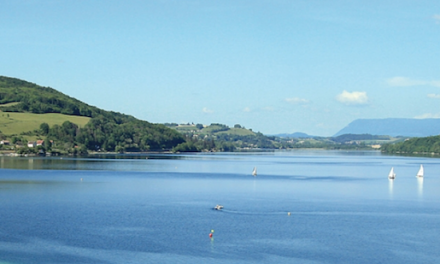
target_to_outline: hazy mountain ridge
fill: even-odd
[[[440,134],[440,119],[418,119],[396,118],[388,118],[386,119],[358,119],[353,121],[334,135],[336,137],[345,134],[360,134],[383,135],[393,136],[394,137],[398,136],[415,137],[426,137]]]

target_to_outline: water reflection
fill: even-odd
[[[34,166],[34,159],[32,158],[31,157],[28,161],[28,167],[29,169],[33,169],[34,168],[33,164]]]
[[[393,198],[393,189],[394,179],[389,179],[389,194],[390,198]]]
[[[422,177],[417,177],[418,187],[418,194],[419,198],[423,198],[423,184],[424,178]]]

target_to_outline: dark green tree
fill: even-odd
[[[42,135],[47,135],[49,132],[50,127],[49,126],[47,123],[42,123],[40,126],[40,128]]]

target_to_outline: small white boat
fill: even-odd
[[[216,210],[222,210],[223,208],[223,206],[221,205],[217,205],[213,208]]]
[[[417,177],[422,177],[420,178],[424,177],[424,170],[423,165],[420,165],[420,168],[416,176]]]
[[[255,166],[253,169],[252,175],[254,176],[257,176],[257,170]]]
[[[391,179],[395,179],[396,175],[394,172],[394,168],[392,167],[389,173],[388,178]]]

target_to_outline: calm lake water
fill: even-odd
[[[284,152],[176,155],[112,156],[79,159],[69,158],[26,158],[0,157],[0,263],[241,263],[440,263],[440,158],[385,156],[378,152],[312,151],[299,150]],[[415,177],[421,163],[425,168],[425,178],[421,180]],[[397,174],[395,181],[389,181],[387,175],[392,166]],[[217,204],[224,205],[224,210],[218,211],[211,209]],[[255,178],[251,175],[253,167],[257,167],[258,174]],[[208,237],[213,229],[213,238]]]

